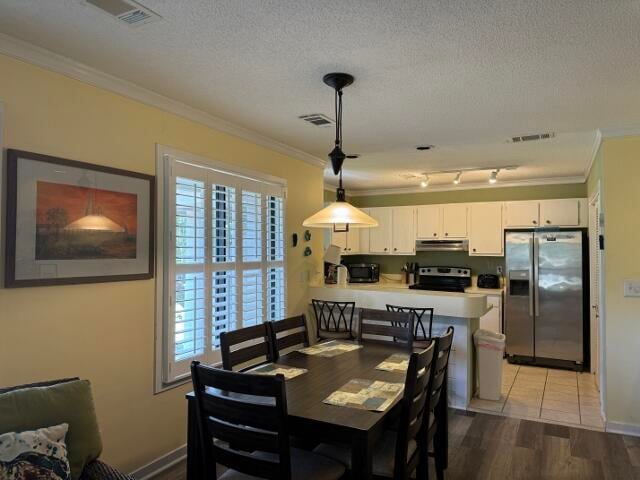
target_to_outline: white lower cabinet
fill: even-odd
[[[480,328],[486,330],[498,333],[502,333],[502,295],[487,295],[487,304],[493,306],[485,315],[480,318]]]
[[[502,203],[497,202],[472,204],[470,207],[469,236],[469,255],[474,256],[503,256]]]

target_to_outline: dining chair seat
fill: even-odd
[[[395,445],[397,437],[397,432],[386,431],[374,447],[372,457],[372,472],[375,477],[393,478],[394,467]],[[348,470],[351,470],[351,450],[348,445],[332,444],[326,444],[322,443],[315,448],[314,452],[339,462],[346,466]],[[415,440],[408,441],[407,459],[408,461],[417,449],[417,444]]]
[[[304,450],[295,448],[291,448],[291,475],[292,480],[335,480],[339,479],[344,475],[345,471],[343,464],[327,457]],[[241,473],[234,470],[228,470],[218,478],[221,480],[259,480],[259,477],[252,476]],[[259,452],[251,455],[263,459],[277,459],[277,455],[263,452]]]

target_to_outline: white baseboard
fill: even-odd
[[[153,478],[161,472],[186,459],[187,448],[186,444],[178,448],[165,454],[149,463],[141,467],[129,474],[137,480],[148,480]]]
[[[640,437],[640,425],[630,424],[620,422],[606,421],[606,431],[608,432]]]

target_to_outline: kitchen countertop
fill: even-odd
[[[487,302],[486,292],[446,292],[426,290],[409,289],[407,284],[386,282],[374,284],[348,284],[344,285],[330,284],[310,285],[309,292],[310,298],[319,298],[334,301],[355,301],[359,305],[365,305],[370,308],[385,309],[387,304],[391,304],[417,307],[426,306],[433,307],[439,316],[457,317],[463,319],[478,318],[484,315],[491,307]]]
[[[409,290],[413,293],[417,293],[421,292],[431,294],[450,294],[459,295],[463,292],[444,292],[433,290],[417,290],[410,289],[408,284],[396,282],[380,282],[376,283],[349,283],[345,285],[330,284],[314,285],[311,286],[325,286],[329,288],[348,288],[361,289],[384,290],[395,290],[400,289]],[[505,290],[502,288],[497,289],[489,288],[480,288],[474,285],[470,287],[465,288],[464,294],[474,294],[499,295]]]

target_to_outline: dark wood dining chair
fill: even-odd
[[[399,312],[411,312],[415,314],[414,321],[415,322],[414,329],[414,342],[423,343],[428,344],[432,337],[432,329],[434,310],[433,308],[422,308],[399,306],[387,304],[386,307],[388,311]],[[426,330],[424,324],[428,321],[428,327]]]
[[[261,364],[273,361],[273,354],[271,342],[271,334],[267,323],[262,323],[257,325],[221,333],[220,338],[220,346],[223,368],[226,370],[238,370],[242,371],[252,368]]]
[[[297,347],[309,347],[309,337],[305,315],[300,315],[277,321],[270,322],[269,326],[271,330],[271,340],[273,355],[273,361],[277,360],[282,352]]]
[[[430,455],[434,457],[437,479],[440,480],[444,479],[444,471],[447,467],[448,459],[448,410],[447,387],[447,373],[454,332],[453,326],[449,326],[444,335],[434,338],[435,344],[434,363],[431,375],[429,404],[430,416],[433,420],[427,430],[426,445],[434,445]]]
[[[374,447],[372,471],[376,478],[381,478],[399,480],[408,480],[415,471],[413,478],[421,479],[426,478],[428,465],[426,435],[429,422],[429,414],[431,410],[429,404],[429,386],[432,376],[432,367],[434,360],[435,342],[431,342],[426,349],[411,354],[406,376],[399,420],[394,429],[385,431],[381,439]],[[351,468],[351,452],[348,446],[334,444],[321,444],[313,451],[343,463],[347,468]]]
[[[353,319],[355,308],[355,302],[337,302],[314,299],[312,299],[312,303],[316,321],[316,332],[319,340],[330,339],[340,339],[351,340],[355,338],[353,332]]]
[[[405,344],[408,350],[412,352],[413,346],[414,316],[413,312],[389,312],[384,310],[368,309],[361,309],[359,313],[358,343],[374,342],[379,343]]]
[[[287,424],[287,407],[284,375],[266,376],[216,369],[193,362],[191,368],[195,397],[200,440],[199,445],[203,453],[205,478],[228,480],[249,480],[257,477],[266,479],[337,480],[344,474],[344,466],[335,461],[307,451],[290,448]],[[217,475],[217,464],[228,468],[221,476]]]

